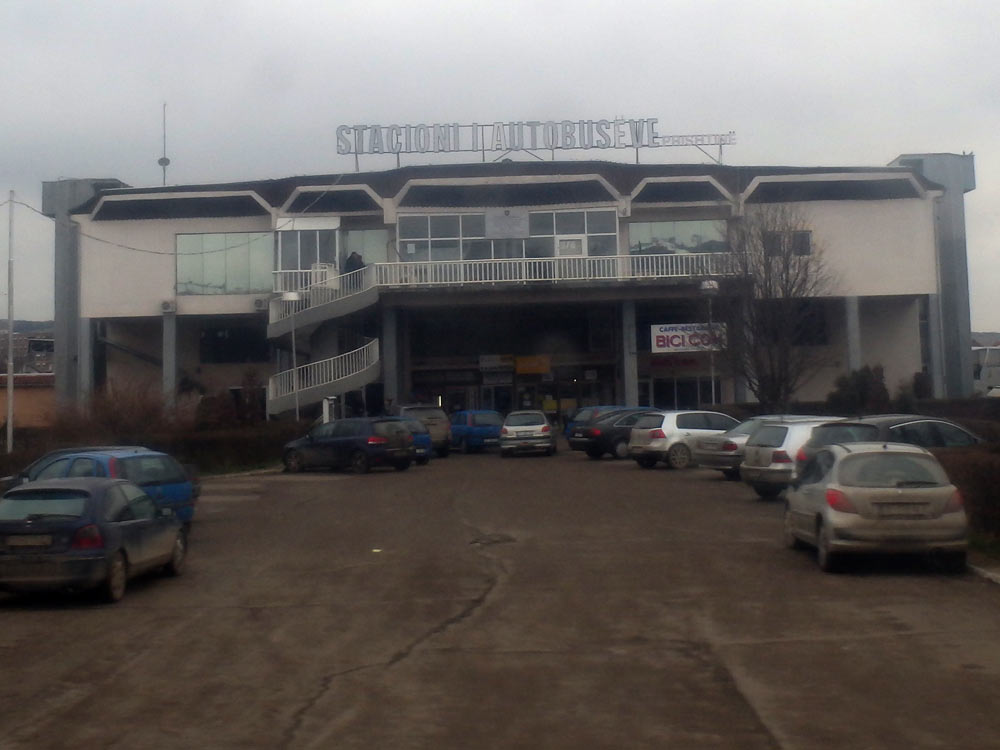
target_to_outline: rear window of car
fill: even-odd
[[[590,420],[596,411],[592,408],[584,408],[577,411],[573,417],[572,421],[579,422],[585,422]]]
[[[65,517],[78,518],[83,515],[88,497],[86,493],[72,492],[23,492],[0,499],[0,521],[22,521],[28,518]]]
[[[120,476],[138,484],[148,484],[155,483],[168,484],[185,482],[189,480],[178,463],[167,456],[134,456],[118,460],[120,468]]]
[[[426,418],[447,420],[448,418],[444,411],[438,407],[404,407],[402,411],[402,415],[408,417],[413,417],[419,419],[426,419]]]
[[[762,423],[762,421],[758,419],[751,419],[740,423],[729,430],[727,434],[736,435],[751,435]]]
[[[423,424],[423,423],[416,419],[407,419],[404,424],[413,434],[424,434],[428,432],[427,428]]]
[[[489,413],[472,414],[472,424],[475,426],[499,426],[503,424],[503,421],[499,414]]]
[[[636,422],[635,427],[641,429],[652,429],[661,427],[663,423],[663,415],[657,414],[645,414]]]
[[[868,487],[943,486],[949,483],[947,476],[942,468],[933,457],[918,455],[903,455],[887,452],[881,453],[862,454],[845,458],[841,463],[838,476],[840,483],[845,486]]]
[[[540,414],[510,414],[505,422],[509,426],[519,426],[540,425],[545,424],[545,417]]]
[[[782,445],[788,432],[788,428],[783,426],[771,425],[761,427],[753,434],[748,441],[748,445],[776,448]]]
[[[814,428],[811,442],[822,445],[828,445],[832,443],[849,442],[860,442],[877,441],[879,432],[878,428],[873,425],[853,424],[834,424],[830,425],[822,425]]]
[[[409,433],[406,423],[398,421],[379,421],[372,424],[374,434],[382,437],[386,437],[403,433]]]

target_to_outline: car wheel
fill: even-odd
[[[102,599],[109,603],[115,603],[121,600],[124,596],[127,584],[127,565],[123,553],[119,551],[114,555],[109,563],[107,576],[101,588]]]
[[[176,535],[170,560],[164,567],[164,573],[172,577],[180,576],[183,572],[185,565],[187,554],[187,534],[181,529]]]
[[[555,455],[558,451],[558,447],[556,443],[552,443],[551,451],[550,455]]]
[[[619,440],[613,444],[612,455],[614,459],[620,460],[628,457],[628,442],[623,440]]]
[[[670,467],[674,469],[683,469],[688,468],[691,464],[691,452],[689,448],[682,443],[677,443],[668,450],[667,457],[667,462]]]
[[[755,483],[751,486],[760,499],[771,499],[779,495],[781,491],[781,487],[768,484]]]
[[[446,443],[440,447],[436,450],[438,457],[445,458],[449,455],[450,451],[450,446]]]
[[[429,458],[425,457],[420,458],[416,459],[416,463],[419,465],[423,466],[428,464],[429,462]]]
[[[285,470],[290,473],[300,473],[304,468],[301,454],[298,451],[292,450],[286,453],[283,459]]]
[[[738,469],[723,470],[723,475],[726,480],[732,481],[736,481],[740,480],[740,474]]]
[[[589,448],[585,450],[587,457],[593,460],[599,460],[603,456],[603,452],[598,449],[594,448]]]
[[[657,463],[657,458],[650,456],[643,456],[635,459],[638,466],[644,469],[653,469]]]
[[[838,571],[838,556],[831,551],[829,532],[825,523],[820,522],[817,532],[816,548],[817,552],[817,563],[822,571],[830,573]]]
[[[794,527],[792,514],[789,506],[786,502],[784,511],[783,530],[783,539],[785,546],[791,549],[801,549],[805,546],[801,540],[794,534]]]
[[[404,461],[401,461],[394,464],[395,471],[403,471],[407,470],[410,466],[411,462],[408,460]]]
[[[466,439],[464,437],[460,442],[458,447],[459,451],[463,454],[467,454],[471,453],[471,450]]]
[[[355,451],[352,455],[350,461],[350,465],[353,472],[357,474],[364,474],[370,472],[370,466],[368,458],[362,451]]]
[[[502,450],[501,449],[500,454],[501,458],[509,458],[511,455],[510,451]]]

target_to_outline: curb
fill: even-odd
[[[975,565],[969,564],[968,566],[969,570],[973,572],[977,575],[990,581],[997,584],[1000,584],[1000,573],[983,568]]]

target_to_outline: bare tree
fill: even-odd
[[[760,404],[769,410],[785,410],[795,392],[825,364],[824,351],[814,346],[817,332],[824,324],[823,311],[815,299],[831,294],[833,278],[824,261],[822,249],[815,242],[810,226],[796,207],[786,204],[757,204],[747,206],[744,217],[730,223],[728,235],[737,292],[728,320],[727,349],[734,374],[743,377]]]

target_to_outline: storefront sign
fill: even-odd
[[[725,323],[713,323],[711,331],[707,323],[693,323],[691,324],[668,324],[651,326],[651,350],[653,354],[707,351],[719,351],[725,347],[726,333]]]
[[[513,355],[479,355],[479,368],[481,372],[500,371],[510,371],[514,369],[515,361]]]
[[[516,356],[515,363],[515,369],[517,374],[548,374],[551,368],[550,357],[547,355]]]
[[[568,149],[605,149],[652,148],[682,146],[721,146],[735,144],[735,131],[719,134],[661,135],[658,131],[658,118],[627,119],[595,120],[529,121],[461,124],[457,123],[405,125],[341,125],[336,128],[337,154],[378,154],[509,151]]]

